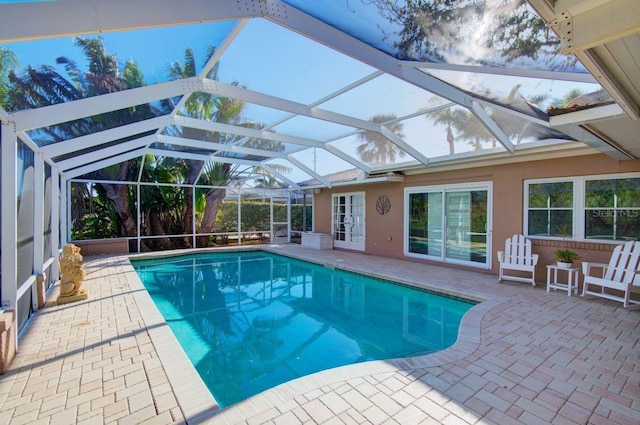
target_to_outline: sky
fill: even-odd
[[[147,84],[168,81],[170,78],[168,70],[171,63],[175,61],[183,61],[185,51],[188,47],[192,47],[196,55],[201,58],[199,65],[201,66],[209,45],[219,45],[236,22],[230,21],[204,24],[107,33],[100,34],[107,52],[117,55],[120,66],[130,59],[134,60],[143,72]],[[20,68],[24,69],[28,65],[34,66],[43,65],[55,65],[57,57],[66,57],[72,59],[80,66],[86,68],[86,60],[80,49],[74,45],[74,39],[70,37],[22,42],[3,45],[16,53],[18,57]],[[60,73],[64,72],[63,67],[57,66]],[[87,35],[86,38],[93,38],[99,35]]]

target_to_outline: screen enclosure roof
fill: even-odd
[[[0,120],[14,124],[19,139],[41,154],[58,172],[71,179],[91,178],[97,171],[125,161],[138,160],[138,181],[155,180],[152,167],[162,160],[231,164],[243,184],[269,179],[277,187],[333,186],[330,176],[356,169],[361,178],[547,157],[600,151],[619,161],[640,156],[637,84],[618,78],[639,52],[637,9],[629,2],[626,21],[620,24],[627,32],[609,30],[619,36],[597,34],[579,45],[566,42],[566,21],[557,21],[567,10],[576,39],[595,11],[619,13],[609,1],[586,1],[580,9],[572,1],[474,0],[454,2],[415,2],[372,0],[283,1],[241,0],[135,0],[68,0],[40,2],[0,2],[0,69],[4,90]],[[609,49],[608,63],[597,55],[613,43],[622,43],[630,49]]]

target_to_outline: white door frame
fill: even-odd
[[[480,268],[491,269],[492,261],[491,253],[492,251],[492,232],[491,225],[492,221],[493,199],[493,187],[492,182],[475,182],[471,183],[412,187],[404,189],[405,198],[404,201],[405,205],[404,224],[404,256],[425,259]],[[448,193],[473,191],[478,190],[487,191],[487,219],[485,232],[486,242],[486,251],[485,262],[468,261],[447,257],[446,248],[447,211],[445,210],[447,203],[446,197]],[[412,193],[442,193],[442,247],[439,255],[432,255],[410,252],[409,248],[410,240],[410,224],[409,219],[410,209],[409,200]]]
[[[363,251],[365,250],[365,192],[357,192],[337,193],[332,195],[331,226],[334,239],[334,247],[348,249]],[[345,211],[341,211],[337,210],[336,199],[344,197],[345,203],[344,205]],[[353,197],[361,197],[361,205],[352,203]],[[355,215],[353,207],[356,207]]]

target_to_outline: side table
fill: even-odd
[[[572,292],[577,294],[579,281],[579,268],[575,267],[568,268],[559,266],[555,264],[551,265],[547,265],[547,292],[550,292],[551,288],[555,289],[566,290],[568,295],[571,296]],[[558,279],[558,272],[559,270],[568,272],[567,283],[559,282]],[[552,269],[553,271],[553,281],[552,279]]]

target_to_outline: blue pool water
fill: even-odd
[[[360,362],[423,355],[444,349],[456,341],[460,320],[473,303],[421,291],[364,276],[259,251],[227,253],[206,253],[151,260],[133,260],[133,265],[147,290],[190,359],[220,406],[224,407],[292,379],[326,369]]]

